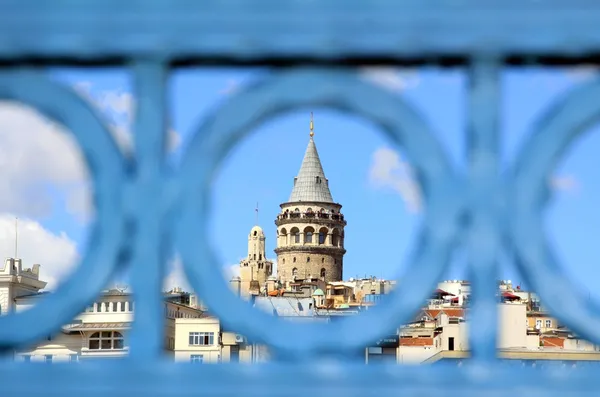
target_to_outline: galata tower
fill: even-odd
[[[311,113],[309,142],[298,174],[294,181],[293,189],[288,201],[280,205],[281,211],[275,222],[277,229],[277,248],[274,250],[277,256],[277,276],[282,282],[317,278],[326,281],[341,281],[343,274],[344,238],[344,229],[346,222],[341,212],[342,205],[334,202],[329,187],[328,180],[325,176],[314,140],[313,121]]]

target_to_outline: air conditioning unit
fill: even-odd
[[[236,334],[235,337],[235,342],[238,343],[243,343],[244,341],[244,337],[242,335],[238,334]]]

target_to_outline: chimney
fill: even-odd
[[[20,259],[16,259],[14,260],[17,271],[17,274],[21,274],[22,272],[22,260]]]
[[[3,269],[2,269],[4,274],[13,274],[14,263],[14,259],[12,258],[7,258],[5,262],[5,265]]]

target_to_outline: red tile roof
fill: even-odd
[[[415,338],[409,337],[401,337],[399,342],[400,346],[432,346],[434,342],[433,343],[433,338],[423,338],[419,337]]]
[[[564,340],[563,338],[555,337],[541,337],[540,340],[543,344],[544,347],[555,347],[564,348]]]
[[[440,313],[444,312],[447,316],[452,317],[464,317],[464,309],[460,308],[446,308],[442,309],[427,309],[423,311],[432,318],[434,319],[438,317]]]

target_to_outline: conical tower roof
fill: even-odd
[[[302,163],[300,170],[294,181],[294,186],[288,202],[307,201],[333,203],[332,196],[328,186],[328,181],[325,176],[315,143],[313,137],[313,130],[312,113],[311,116],[311,129],[310,138]]]

